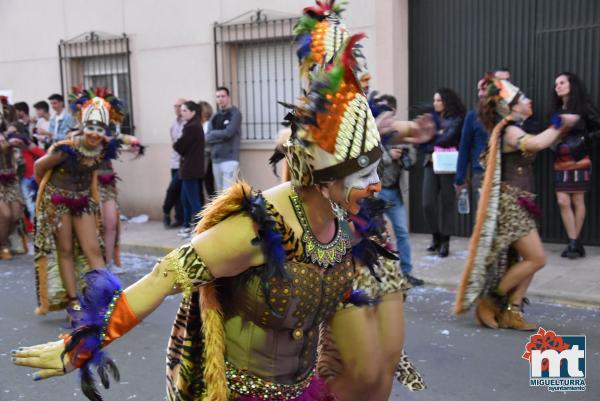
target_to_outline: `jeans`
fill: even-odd
[[[31,187],[34,185],[35,179],[34,177],[27,178],[23,177],[20,181],[20,186],[22,195],[24,199],[26,208],[30,219],[32,223],[35,216],[35,208],[34,189]]]
[[[396,239],[396,248],[399,254],[401,271],[405,274],[412,272],[411,249],[408,231],[406,211],[402,201],[399,189],[394,189],[382,188],[381,192],[377,196],[394,205],[386,209],[385,208],[385,213],[391,222]]]
[[[234,182],[239,165],[239,162],[231,160],[217,163],[213,162],[212,166],[214,178],[215,189],[218,193],[230,187],[233,182]]]
[[[178,222],[183,222],[183,215],[182,204],[180,199],[181,187],[181,181],[178,175],[178,169],[171,169],[171,180],[167,190],[163,205],[163,213],[166,215],[170,214],[171,209],[174,207],[175,209],[175,220]]]
[[[181,200],[183,208],[183,219],[184,227],[190,227],[194,223],[196,218],[202,207],[199,192],[199,179],[190,179],[188,180],[181,180]]]

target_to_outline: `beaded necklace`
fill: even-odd
[[[342,262],[343,258],[351,246],[350,237],[342,228],[340,220],[336,219],[336,232],[335,236],[331,242],[324,244],[317,239],[310,226],[303,206],[300,198],[295,189],[290,196],[290,199],[299,222],[303,230],[302,238],[301,239],[304,245],[304,250],[306,258],[312,263],[324,269],[330,268]]]

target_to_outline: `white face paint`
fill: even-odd
[[[371,185],[378,184],[380,180],[377,170],[380,160],[344,178],[344,190],[345,200],[349,202],[350,192],[354,189],[361,190],[365,190]]]
[[[95,125],[85,125],[83,128],[83,133],[86,134],[93,134],[103,136],[106,134],[106,130],[103,127]]]

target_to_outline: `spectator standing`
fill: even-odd
[[[32,132],[37,139],[39,144],[47,148],[50,143],[50,139],[47,135],[43,135],[42,132],[49,132],[49,124],[50,120],[49,105],[46,101],[39,101],[33,105],[36,115],[36,122],[34,128]]]
[[[47,99],[50,101],[50,105],[55,114],[51,117],[49,125],[48,131],[38,129],[38,133],[49,136],[52,142],[57,142],[65,139],[68,132],[76,126],[76,123],[71,114],[65,108],[63,95],[58,94],[53,94]]]
[[[31,118],[29,114],[29,105],[25,102],[18,102],[14,104],[15,113],[16,111],[17,121],[23,125],[25,129],[25,133],[30,137],[34,126],[33,120]]]
[[[204,135],[200,121],[200,110],[197,104],[192,101],[186,101],[181,107],[181,114],[182,118],[185,122],[181,137],[174,143],[173,147],[181,156],[180,160],[179,175],[181,182],[181,200],[183,209],[184,229],[187,229],[185,233],[188,237],[191,231],[194,221],[201,209],[202,205],[199,193],[199,187],[198,183],[204,176],[204,144],[205,140]]]
[[[568,237],[568,245],[560,256],[572,259],[585,256],[585,250],[579,238],[586,217],[585,193],[589,190],[592,168],[590,138],[591,133],[600,131],[600,112],[592,103],[584,84],[578,76],[569,72],[563,72],[556,76],[552,104],[552,113],[561,114],[576,114],[580,116],[580,120],[561,140],[555,148],[555,160],[554,164],[555,180],[555,190],[563,224]]]
[[[230,95],[229,89],[225,87],[218,87],[216,93],[216,99],[218,107],[218,111],[212,118],[209,125],[209,129],[206,135],[206,142],[210,144],[213,174],[215,182],[215,188],[217,192],[227,189],[235,179],[239,165],[239,153],[241,138],[241,126],[242,116],[238,108],[232,105]]]
[[[205,169],[204,183],[203,188],[201,186],[201,195],[206,188],[207,197],[212,198],[216,194],[215,185],[210,154],[210,146],[205,142],[205,161],[204,165]],[[205,138],[210,126],[210,121],[213,115],[213,109],[209,102],[203,101],[199,101],[198,104],[200,108],[201,122]]]
[[[382,188],[378,195],[378,197],[388,202],[389,207],[385,209],[385,214],[389,219],[392,225],[396,241],[396,249],[399,254],[401,271],[411,285],[416,286],[423,285],[423,280],[417,278],[412,275],[411,245],[410,244],[407,220],[407,216],[402,195],[403,177],[407,168],[411,168],[407,165],[408,147],[400,147],[396,145],[384,145],[382,157],[381,161],[382,169],[380,173]],[[390,95],[385,95],[380,98],[392,111],[395,115],[397,105],[396,98]]]
[[[179,177],[180,158],[179,154],[173,149],[171,150],[170,167],[171,180],[167,189],[163,205],[163,223],[166,228],[179,226],[183,224],[183,212],[180,198],[181,188],[181,181]],[[181,115],[181,107],[187,100],[180,98],[175,101],[173,108],[176,117],[171,126],[170,131],[170,137],[172,145],[181,137],[183,128],[185,122]],[[175,208],[175,221],[171,226],[171,210]]]
[[[477,205],[479,196],[479,189],[482,181],[483,173],[483,168],[480,163],[480,159],[481,153],[485,150],[488,140],[488,134],[486,130],[480,122],[477,116],[478,105],[475,109],[470,111],[466,114],[461,134],[457,164],[457,169],[454,181],[456,193],[459,194],[462,190],[468,186],[466,180],[468,173],[468,167],[470,167],[471,183],[471,187],[474,194],[475,206]],[[477,83],[478,97],[478,104],[485,95],[484,85],[486,80],[482,79]]]
[[[425,220],[432,233],[432,244],[426,249],[430,252],[438,252],[440,257],[446,257],[449,253],[449,245],[450,237],[454,230],[454,222],[456,210],[456,202],[455,191],[453,187],[454,174],[435,174],[433,170],[432,155],[435,147],[446,148],[458,147],[460,140],[461,131],[466,110],[461,100],[455,92],[447,88],[439,88],[434,95],[433,102],[434,112],[438,121],[437,127],[438,131],[436,136],[429,142],[418,147],[425,155],[424,163],[423,202],[423,208]]]

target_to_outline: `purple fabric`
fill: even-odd
[[[0,184],[11,184],[15,182],[17,178],[16,174],[14,173],[10,173],[6,174],[0,174]]]
[[[302,395],[288,401],[339,401],[331,391],[327,383],[322,379],[314,375],[309,385]],[[246,396],[242,396],[237,399],[237,401],[264,401],[263,397]]]
[[[111,173],[113,174],[98,175],[98,181],[103,185],[112,185],[116,183],[117,177],[116,173]]]
[[[522,196],[520,197],[519,197],[517,201],[518,205],[528,211],[535,219],[539,219],[541,217],[542,213],[540,208],[538,204],[532,199],[528,197]]]
[[[86,195],[76,198],[72,198],[64,196],[60,194],[51,194],[51,202],[57,205],[61,204],[65,206],[70,209],[74,213],[80,213],[88,206],[89,202],[89,197]]]

